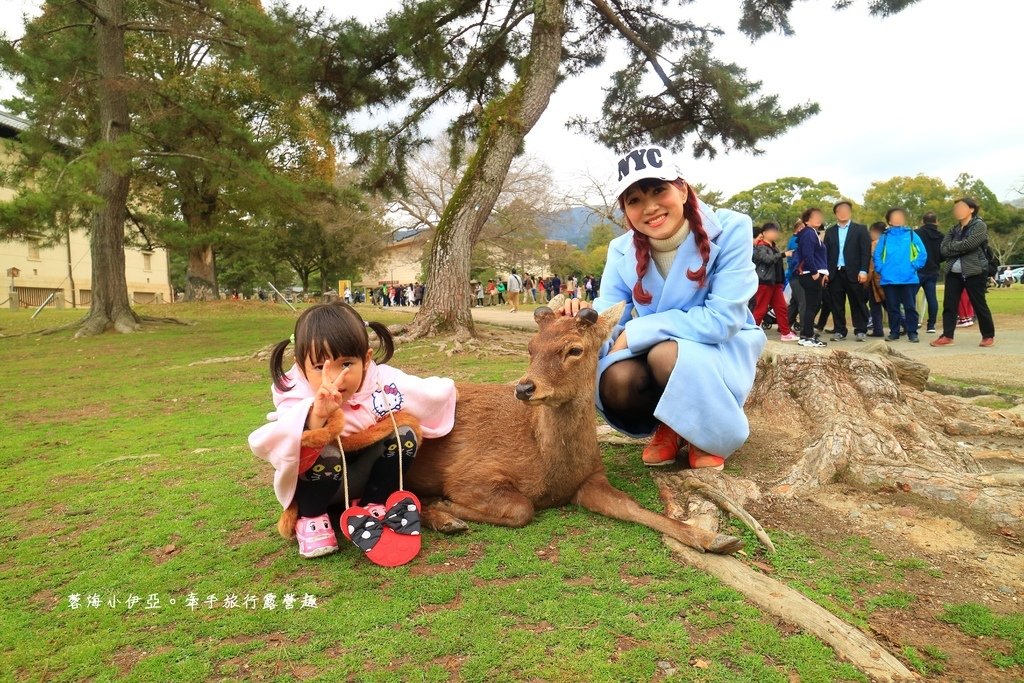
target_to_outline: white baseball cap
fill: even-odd
[[[671,152],[663,147],[651,144],[637,147],[631,150],[617,161],[617,181],[614,187],[614,195],[617,199],[634,183],[643,179],[657,179],[667,181],[672,181],[683,177],[682,171]]]

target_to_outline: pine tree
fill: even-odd
[[[467,291],[472,248],[490,215],[499,188],[513,158],[523,150],[523,140],[544,111],[555,88],[561,81],[601,64],[610,51],[626,51],[630,63],[612,75],[600,119],[566,122],[618,151],[645,140],[680,149],[689,145],[695,155],[712,157],[720,150],[758,151],[757,143],[777,136],[818,111],[813,102],[783,108],[777,96],[761,94],[761,83],[749,80],[741,66],[717,60],[711,51],[719,29],[686,18],[680,10],[690,3],[649,0],[592,0],[572,4],[561,0],[504,1],[428,0],[407,3],[370,28],[349,20],[325,29],[335,37],[316,79],[323,104],[348,125],[344,130],[372,187],[402,187],[406,156],[425,140],[419,125],[440,104],[462,108],[448,126],[454,166],[463,150],[460,141],[475,141],[467,168],[435,232],[430,255],[431,270],[425,301],[412,326],[412,336],[440,332],[473,333]],[[792,33],[787,18],[793,0],[743,0],[740,30],[753,39],[774,31]],[[358,108],[378,112],[398,103],[407,114],[365,130],[355,129],[348,115]],[[883,15],[898,11],[915,0],[869,0],[870,11]],[[656,75],[658,86],[652,93],[646,85],[649,72]]]
[[[171,0],[109,1],[102,3],[47,3],[40,17],[27,22],[23,39],[0,44],[0,70],[19,79],[20,95],[4,104],[34,122],[19,142],[20,155],[14,167],[4,170],[8,181],[20,190],[16,198],[0,207],[0,230],[8,237],[29,231],[56,239],[77,219],[89,214],[92,259],[92,306],[80,333],[136,330],[139,320],[128,302],[124,271],[125,240],[170,247],[188,253],[187,295],[196,299],[216,297],[215,250],[282,216],[300,218],[319,202],[336,202],[338,192],[332,185],[335,161],[328,120],[306,99],[306,92],[286,87],[269,88],[259,75],[269,71],[260,60],[280,58],[262,44],[267,40],[278,50],[294,49],[293,27],[277,15],[265,15],[258,3],[235,0],[195,4]]]

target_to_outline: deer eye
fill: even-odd
[[[569,357],[578,357],[583,355],[584,349],[580,347],[573,347],[568,350],[567,355]]]

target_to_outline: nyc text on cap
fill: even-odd
[[[656,179],[670,181],[683,177],[682,172],[677,165],[671,153],[665,148],[655,145],[648,145],[632,149],[617,162],[617,181],[614,191],[614,195],[617,199],[632,184],[643,179]]]

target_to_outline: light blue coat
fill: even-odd
[[[767,339],[750,312],[747,304],[758,288],[758,281],[752,260],[752,221],[747,215],[723,209],[714,210],[701,202],[702,222],[711,242],[707,281],[703,289],[687,277],[687,270],[700,268],[701,258],[691,233],[681,244],[666,279],[662,277],[652,260],[643,279],[644,289],[654,297],[648,306],[632,300],[632,289],[636,281],[636,257],[630,232],[611,241],[599,295],[593,306],[600,312],[623,300],[627,302],[622,319],[602,349],[598,370],[599,376],[613,363],[642,354],[661,341],[675,340],[678,344],[678,361],[653,416],[703,451],[726,457],[740,447],[748,437],[749,425],[742,408],[753,386],[757,362]],[[606,414],[597,393],[596,407],[614,428],[638,438],[647,434],[632,433]],[[624,328],[629,347],[609,354],[612,343]]]

